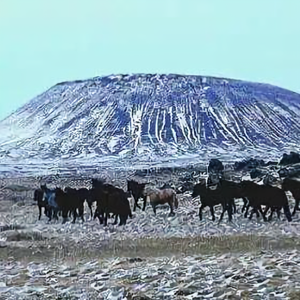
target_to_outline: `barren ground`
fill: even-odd
[[[199,222],[198,213],[199,199],[192,199],[189,192],[179,196],[179,207],[174,217],[168,217],[168,208],[158,208],[156,217],[149,205],[144,213],[137,208],[133,219],[129,219],[127,225],[121,227],[110,225],[106,229],[96,220],[91,220],[88,208],[85,208],[85,224],[78,220],[75,224],[61,224],[62,220],[49,222],[43,214],[42,219],[38,222],[38,208],[33,200],[33,190],[26,192],[13,192],[2,188],[13,183],[32,188],[38,187],[39,183],[35,178],[22,178],[20,179],[2,179],[0,191],[0,299],[199,299],[300,299],[299,268],[300,256],[300,213],[289,223],[283,218],[266,223],[255,217],[250,221],[240,215],[241,203],[238,201],[238,214],[234,215],[233,223],[228,223],[226,214],[223,222],[219,225],[211,220],[209,209],[204,210],[203,221]],[[88,186],[85,180],[72,181],[59,178],[52,185]],[[124,181],[115,180],[115,184],[124,187]],[[220,208],[216,208],[216,218],[220,216]],[[163,178],[158,178],[156,182],[163,182]],[[294,206],[294,201],[290,198],[290,205]]]

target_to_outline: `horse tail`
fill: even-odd
[[[292,220],[291,212],[290,211],[289,206],[287,203],[285,206],[284,204],[283,210],[284,208],[284,212],[286,216],[288,221],[291,222]]]

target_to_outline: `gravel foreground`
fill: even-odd
[[[45,216],[38,222],[38,208],[32,199],[33,192],[11,193],[2,190],[0,196],[0,299],[140,299],[300,299],[299,267],[300,257],[300,221],[299,212],[290,224],[284,218],[266,223],[254,217],[252,221],[243,218],[239,213],[234,215],[233,222],[229,223],[225,214],[223,222],[219,225],[211,220],[209,209],[205,210],[202,223],[198,217],[199,199],[192,199],[189,192],[179,196],[179,207],[174,217],[168,217],[168,207],[158,208],[156,217],[149,205],[145,212],[137,210],[126,226],[121,227],[110,225],[106,229],[96,220],[91,220],[87,206],[85,209],[85,223],[80,222],[61,224],[61,220],[48,223]],[[216,218],[220,216],[220,208],[216,208]],[[238,213],[241,208],[241,203],[237,202]],[[294,201],[290,199],[290,205],[294,206]]]

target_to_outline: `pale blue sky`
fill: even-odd
[[[300,0],[105,0],[0,0],[0,120],[7,115],[56,83],[63,81],[88,78],[116,73],[174,73],[218,76],[269,83],[300,92]]]

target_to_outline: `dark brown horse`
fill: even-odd
[[[168,203],[170,207],[170,214],[168,215],[172,216],[175,215],[174,210],[174,205],[177,210],[178,206],[178,199],[177,199],[175,190],[174,190],[170,188],[163,189],[151,188],[144,192],[144,202],[143,211],[145,210],[147,201],[147,197],[149,197],[150,203],[153,209],[155,215],[156,213],[156,206],[162,204]]]

